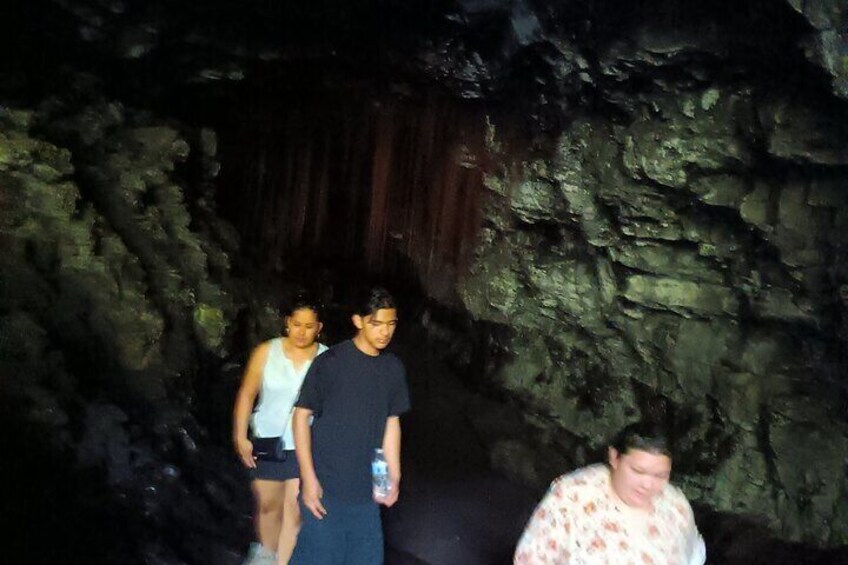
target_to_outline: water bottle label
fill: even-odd
[[[390,488],[388,476],[388,467],[381,451],[377,450],[371,466],[372,474],[373,493],[376,498],[382,498],[387,496]]]
[[[378,461],[372,462],[372,472],[374,475],[387,474],[387,463]]]

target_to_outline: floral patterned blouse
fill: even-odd
[[[568,565],[703,565],[705,558],[704,544],[697,530],[691,508],[685,497],[677,488],[667,484],[662,493],[653,500],[653,509],[648,511],[633,509],[620,501],[610,485],[610,471],[606,465],[593,465],[560,477],[553,482],[549,491],[534,512],[519,542],[514,559],[515,565],[538,565],[545,564]]]

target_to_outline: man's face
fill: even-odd
[[[389,309],[379,309],[374,314],[365,316],[353,315],[353,322],[358,330],[357,339],[358,343],[366,354],[376,355],[390,343],[398,323],[397,310],[393,308]]]

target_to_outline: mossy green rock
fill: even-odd
[[[491,382],[521,403],[523,421],[550,439],[563,434],[595,450],[627,423],[658,413],[674,418],[690,471],[678,479],[694,497],[719,509],[761,516],[785,537],[833,544],[844,538],[836,526],[846,522],[844,464],[848,454],[844,414],[828,409],[815,418],[802,403],[784,404],[802,388],[826,406],[837,394],[829,388],[844,332],[833,325],[843,302],[837,283],[848,275],[840,266],[848,245],[848,222],[843,135],[823,107],[788,96],[755,94],[752,90],[699,87],[668,93],[662,89],[609,99],[629,118],[613,125],[579,114],[549,147],[553,151],[487,180],[486,222],[472,263],[457,290],[472,318],[498,327],[486,353]],[[761,162],[790,163],[786,174],[762,174]],[[669,54],[682,47],[671,41]],[[810,447],[799,447],[807,433]]]

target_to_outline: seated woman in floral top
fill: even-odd
[[[609,465],[599,464],[583,468],[556,479],[532,516],[519,542],[514,558],[515,565],[603,565],[703,565],[705,561],[705,546],[695,524],[692,510],[684,495],[669,483],[671,456],[665,435],[657,428],[648,424],[634,424],[622,431],[609,450]]]

